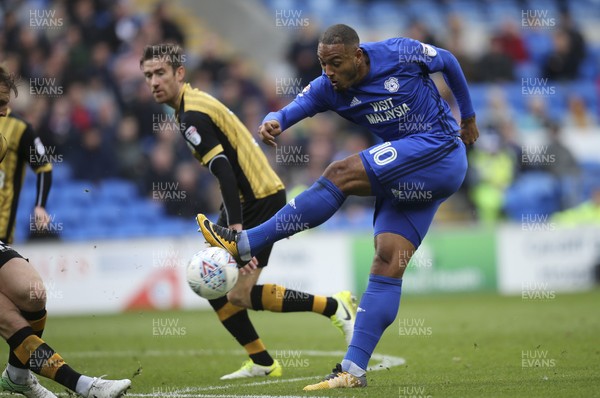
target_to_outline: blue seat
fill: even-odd
[[[99,192],[102,199],[120,203],[127,203],[135,200],[138,196],[137,188],[134,183],[126,180],[118,179],[108,179],[101,183]]]
[[[559,210],[560,208],[560,189],[558,181],[551,174],[544,172],[527,172],[522,175],[505,191],[505,198],[504,209],[509,218],[515,221],[522,222],[525,216],[529,220],[535,219],[536,216],[547,216]]]

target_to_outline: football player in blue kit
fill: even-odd
[[[422,241],[440,204],[460,188],[467,170],[466,144],[473,144],[479,135],[465,77],[455,57],[448,51],[407,38],[395,38],[373,43],[360,43],[357,33],[347,25],[333,25],[325,31],[319,42],[317,54],[324,73],[314,80],[287,106],[266,116],[259,130],[262,141],[275,147],[275,138],[283,131],[304,118],[330,110],[359,125],[366,127],[384,142],[329,165],[322,176],[308,189],[291,201],[269,220],[259,226],[239,232],[213,225],[200,213],[197,220],[201,231],[209,244],[226,248],[241,264],[245,264],[264,247],[309,227],[314,228],[329,219],[340,207],[348,195],[376,196],[374,216],[375,253],[366,290],[359,304],[353,337],[343,360],[324,381],[303,388],[309,390],[367,386],[366,371],[369,360],[384,330],[395,320],[399,306],[403,273],[411,257]],[[461,118],[460,126],[452,115],[449,106],[442,98],[430,76],[434,71],[442,73],[460,108]],[[281,222],[300,219],[299,228],[281,227]]]

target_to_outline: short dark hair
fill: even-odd
[[[320,43],[328,45],[337,44],[349,45],[354,46],[358,46],[360,41],[357,32],[352,28],[344,24],[337,24],[331,26],[324,32],[319,41]]]
[[[143,54],[140,60],[140,68],[142,67],[144,62],[148,60],[160,59],[164,59],[167,64],[171,65],[174,71],[181,66],[182,66],[185,59],[185,55],[181,46],[174,44],[159,44],[155,45],[149,45],[144,48]]]
[[[18,96],[18,92],[16,84],[16,79],[14,75],[8,71],[8,68],[4,65],[0,65],[0,84],[2,84],[9,88],[8,89],[13,91],[16,97]]]

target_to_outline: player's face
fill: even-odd
[[[343,91],[347,89],[359,80],[359,66],[362,59],[362,51],[358,48],[341,44],[327,44],[319,43],[317,53],[320,64],[326,75],[330,80],[335,91]]]
[[[10,88],[5,84],[0,84],[0,117],[5,117],[7,114],[8,106],[10,98]]]
[[[164,61],[159,59],[153,59],[143,61],[142,68],[146,83],[151,90],[155,101],[159,103],[166,103],[173,106],[178,97],[179,91],[184,75],[184,68],[181,66],[174,71],[171,65]]]

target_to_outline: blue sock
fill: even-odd
[[[398,312],[400,302],[402,279],[398,279],[384,276],[371,274],[369,280],[367,288],[361,299],[355,323],[353,338],[342,363],[342,369],[356,376],[361,376],[352,364],[358,366],[362,371],[366,371],[371,356],[385,329],[394,322]]]
[[[346,198],[339,188],[322,175],[312,186],[292,200],[270,219],[258,226],[244,231],[238,241],[238,248],[242,257],[247,257],[249,250],[252,257],[271,244],[303,230],[316,227],[330,218],[341,206]]]

